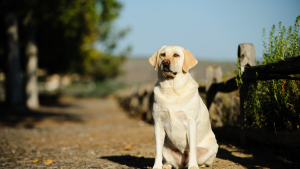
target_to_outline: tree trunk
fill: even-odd
[[[8,62],[6,88],[7,92],[7,96],[6,100],[8,104],[12,107],[17,106],[21,106],[23,102],[23,98],[22,81],[20,74],[20,59],[18,41],[18,29],[17,16],[16,12],[12,11],[9,12],[4,15],[6,30],[7,42],[7,46]]]
[[[38,58],[38,50],[35,39],[35,29],[33,28],[29,28],[25,30],[27,35],[26,42],[26,49],[25,53],[27,58],[26,73],[26,82],[25,86],[26,94],[26,104],[28,108],[37,108],[39,107],[38,90],[37,78]]]

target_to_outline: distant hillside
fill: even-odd
[[[148,60],[148,58],[128,58],[127,60],[122,67],[122,71],[123,69],[125,71],[125,75],[118,77],[117,80],[120,81],[124,82],[128,84],[149,83],[155,83],[157,79],[157,73],[154,69],[150,64]],[[221,66],[223,73],[224,74],[222,75],[227,74],[227,76],[232,77],[233,73],[236,68],[236,63],[232,62],[221,62],[205,61],[197,60],[199,61],[197,65],[193,68],[190,71],[192,75],[195,79],[197,81],[203,83],[205,82],[205,70],[207,66],[217,65]]]

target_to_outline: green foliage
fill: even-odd
[[[120,72],[119,67],[124,59],[124,55],[120,56],[115,56],[111,54],[117,45],[117,41],[125,36],[129,29],[119,30],[114,29],[113,23],[120,13],[122,6],[117,0],[53,0],[49,1],[35,0],[22,0],[18,2],[18,5],[14,5],[7,0],[5,0],[0,9],[5,9],[9,6],[16,6],[19,16],[20,46],[23,53],[26,44],[25,40],[27,35],[27,29],[34,29],[36,40],[38,46],[39,68],[46,69],[50,74],[55,73],[65,73],[74,72],[86,75],[92,75],[101,80],[117,76]],[[104,45],[104,51],[97,51],[94,46],[96,42]],[[5,52],[0,46],[0,61],[4,59]],[[3,36],[4,32],[0,22],[0,29]],[[2,44],[5,39],[0,39],[0,45]],[[108,63],[107,66],[102,64]]]
[[[241,67],[240,62],[240,57],[238,57],[238,61],[237,68],[235,71],[235,76],[236,74],[235,78],[236,77],[235,79],[238,87],[241,88],[243,84],[242,77]]]
[[[289,28],[287,32],[286,28],[281,26],[281,22],[279,22],[278,29],[278,35],[276,36],[274,35],[276,30],[274,24],[270,33],[270,40],[269,45],[266,44],[265,39],[265,29],[263,29],[263,43],[264,49],[263,60],[263,64],[274,63],[278,61],[286,59],[291,57],[298,56],[300,55],[299,42],[299,22],[300,16],[298,16],[295,23],[294,28],[290,27]]]
[[[52,72],[56,72],[59,70],[63,72],[79,72],[83,74],[94,75],[99,79],[103,79],[118,75],[119,71],[119,67],[123,60],[110,54],[111,50],[107,53],[98,52],[94,47],[94,43],[97,41],[112,49],[116,47],[116,40],[114,40],[114,47],[107,45],[108,42],[112,41],[110,37],[114,35],[112,27],[112,23],[119,15],[122,5],[115,0],[63,0],[65,1],[58,0],[55,9],[47,3],[44,6],[43,11],[41,17],[47,18],[45,19],[39,18],[42,22],[40,25],[40,38],[41,55],[44,59],[39,61],[41,66]],[[53,34],[48,34],[47,38],[41,35],[46,35],[51,27]],[[103,63],[110,63],[105,66],[105,70],[102,68],[104,67]]]
[[[119,68],[125,59],[125,57],[115,57],[110,54],[100,54],[99,52],[95,52],[97,53],[96,56],[100,56],[101,57],[87,58],[91,60],[86,60],[85,70],[87,74],[93,77],[97,80],[99,81],[103,80],[107,78],[111,78],[115,77],[120,74],[121,74],[121,72]]]
[[[300,119],[299,113],[300,111],[300,82],[297,80],[279,79],[281,80],[270,80],[253,82],[249,85],[249,89],[246,97],[245,106],[246,113],[248,124],[254,127],[274,129],[275,124],[276,129],[287,130],[299,129]],[[288,31],[279,21],[278,29],[273,25],[271,32],[270,30],[269,44],[266,44],[265,39],[265,30],[263,30],[263,41],[264,49],[263,60],[260,64],[264,64],[264,65],[300,55],[299,30],[299,24],[300,16],[298,16],[295,23],[294,27],[289,27]],[[241,85],[241,77],[236,79]],[[300,77],[299,75],[293,75],[293,77]],[[278,31],[278,35],[274,35],[276,31]]]

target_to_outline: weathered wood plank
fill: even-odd
[[[205,93],[205,87],[202,87],[202,86],[198,88],[198,92],[201,93]]]
[[[245,66],[245,71],[243,74],[243,78],[247,80],[261,80],[280,79],[290,79],[299,80],[299,78],[296,78],[288,76],[289,75],[296,74],[300,74],[300,56],[296,56],[298,57],[294,57],[284,60],[278,62],[265,65],[255,66]]]
[[[210,109],[210,107],[215,98],[218,91],[219,90],[212,90],[211,86],[222,81],[222,71],[220,66],[208,66],[206,69],[206,75],[205,80],[206,80],[205,84],[206,98],[207,108]]]
[[[206,94],[207,94],[207,107],[209,108],[215,97],[217,93],[217,92],[228,93],[237,90],[238,88],[237,83],[236,85],[235,77],[234,77],[229,80],[225,82],[217,83],[212,84],[208,90]],[[204,87],[203,88],[199,87],[198,90],[199,91],[203,91]]]
[[[209,90],[222,92],[223,93],[227,93],[232,92],[238,89],[237,83],[236,82],[235,77],[232,78],[224,82],[212,84]]]
[[[246,65],[255,66],[256,66],[256,62],[255,49],[253,44],[249,43],[243,43],[238,45],[238,56],[240,63],[239,63],[241,67],[241,71],[244,75],[243,71],[244,72]],[[246,130],[246,124],[245,107],[244,102],[246,97],[245,94],[247,93],[248,89],[248,84],[244,82],[243,86],[240,89],[240,125],[241,129],[240,136],[240,140],[241,146],[245,146],[246,144],[246,133],[245,128]],[[244,78],[243,81],[245,80]]]
[[[251,66],[256,66],[256,62],[255,49],[254,45],[251,43],[242,43],[238,45],[238,55],[237,53],[239,60],[240,58],[241,72],[245,72],[244,71],[245,66],[249,64]]]
[[[206,69],[206,99],[207,107],[209,111],[211,123],[214,126],[220,127],[223,126],[222,117],[223,116],[222,109],[223,105],[222,104],[222,97],[221,93],[218,93],[218,91],[214,91],[210,90],[212,85],[218,83],[220,83],[222,80],[222,74],[223,74],[220,66],[208,66]]]

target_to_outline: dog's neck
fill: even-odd
[[[176,76],[173,78],[168,78],[164,77],[161,71],[158,71],[158,84],[160,85],[161,89],[165,90],[169,88],[171,88],[173,89],[175,93],[180,93],[180,90],[183,90],[184,86],[186,86],[188,82],[193,81],[196,83],[191,76],[189,72],[185,73],[181,72],[178,72]]]

